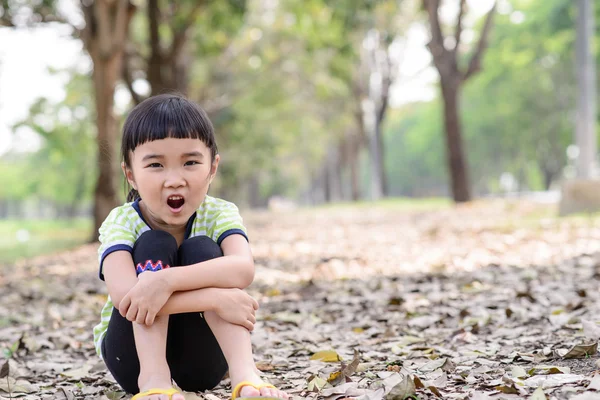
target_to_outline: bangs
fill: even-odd
[[[154,96],[142,102],[133,109],[127,118],[123,127],[122,152],[124,160],[128,161],[128,153],[144,143],[168,138],[189,139],[200,139],[211,151],[211,155],[213,159],[217,153],[213,127],[206,113],[196,104],[182,97],[170,94]]]

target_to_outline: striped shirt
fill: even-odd
[[[103,280],[102,264],[105,258],[112,252],[121,250],[132,252],[134,244],[143,233],[151,229],[145,221],[141,213],[139,199],[131,203],[127,203],[112,210],[99,229],[99,236],[100,246],[98,251],[99,259],[99,277]],[[200,236],[207,236],[220,245],[227,236],[234,234],[242,234],[247,240],[247,233],[238,209],[234,204],[221,199],[206,196],[204,201],[188,221],[185,238]],[[101,356],[101,344],[107,330],[114,306],[109,296],[101,312],[101,322],[94,327],[94,343],[97,353]]]

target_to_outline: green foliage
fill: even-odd
[[[225,194],[233,200],[244,199],[249,185],[256,185],[263,200],[273,195],[300,196],[322,169],[329,148],[337,146],[344,135],[356,126],[357,101],[354,91],[357,82],[360,50],[366,30],[376,27],[388,42],[412,26],[413,14],[404,8],[408,1],[376,0],[363,1],[285,0],[277,2],[232,0],[206,3],[196,17],[189,32],[191,53],[189,94],[208,110],[216,129],[222,161],[212,194]],[[567,162],[565,152],[574,135],[573,123],[576,85],[574,63],[576,8],[571,0],[511,0],[512,13],[497,15],[483,63],[483,71],[464,86],[461,112],[472,181],[477,194],[500,191],[499,177],[507,171],[519,179],[522,189],[541,189],[558,180]],[[73,76],[64,101],[56,105],[40,99],[31,109],[31,115],[23,124],[45,138],[42,150],[28,158],[13,159],[0,163],[0,173],[9,182],[0,193],[0,199],[15,201],[34,195],[61,206],[90,200],[96,176],[93,108],[89,76]],[[412,104],[390,112],[384,128],[386,170],[392,194],[406,196],[443,195],[448,192],[441,100]],[[163,45],[172,42],[173,31],[187,23],[196,1],[170,2],[159,0],[162,14],[160,34]],[[146,59],[149,53],[147,10],[141,5],[133,20],[131,39],[137,52]],[[368,161],[364,155],[360,172],[365,188],[368,184]],[[134,63],[135,79],[144,79],[144,67]],[[595,8],[600,22],[600,7]]]
[[[51,104],[47,99],[39,99],[31,106],[29,117],[15,126],[15,128],[29,128],[43,138],[42,148],[35,153],[23,156],[20,161],[21,167],[6,176],[15,181],[12,198],[22,199],[33,192],[38,199],[57,205],[70,206],[72,214],[83,204],[90,201],[96,175],[95,142],[95,133],[91,116],[93,108],[90,83],[87,77],[75,74],[66,88],[66,98],[58,104]]]
[[[574,64],[575,16],[575,4],[567,0],[547,2],[542,0],[512,1],[513,11],[509,14],[500,14],[496,16],[490,44],[484,58],[482,72],[466,84],[463,92],[461,113],[470,166],[469,171],[477,194],[500,191],[498,181],[502,173],[509,172],[519,180],[520,189],[543,190],[548,184],[558,181],[567,162],[565,148],[574,141],[574,123],[573,118],[576,88]],[[440,123],[441,110],[435,101],[430,104],[415,105],[404,108],[388,127],[388,144],[399,157],[389,163],[388,168],[396,194],[413,194],[418,192],[424,187],[437,187],[445,181],[444,138]],[[522,13],[524,20],[519,22],[517,13]]]

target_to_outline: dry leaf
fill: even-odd
[[[598,342],[588,345],[577,345],[573,347],[562,356],[562,357],[566,359],[577,358],[582,358],[592,356],[597,354],[598,348]]]
[[[320,351],[318,352],[313,354],[310,358],[312,360],[316,360],[326,362],[336,362],[341,361],[341,358],[335,351],[331,350],[327,350],[325,351]]]
[[[590,383],[587,388],[587,390],[595,390],[600,391],[600,375],[595,375],[592,379]]]
[[[529,399],[530,400],[547,400],[547,398],[543,391],[542,387],[538,387]]]
[[[398,384],[393,387],[389,393],[385,396],[385,400],[403,400],[410,396],[415,395],[416,391],[415,385],[413,380],[410,376],[406,375],[402,375],[402,380]]]
[[[519,366],[513,366],[511,370],[511,376],[514,378],[521,378],[527,376],[528,376],[527,372],[523,367]]]

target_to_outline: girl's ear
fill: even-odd
[[[220,160],[220,158],[219,154],[217,154],[211,166],[210,176],[209,180],[211,184],[216,174],[218,169],[218,165]]]
[[[135,183],[134,177],[132,171],[126,166],[125,162],[122,162],[121,165],[122,170],[126,179],[133,189],[137,190],[137,186]]]

